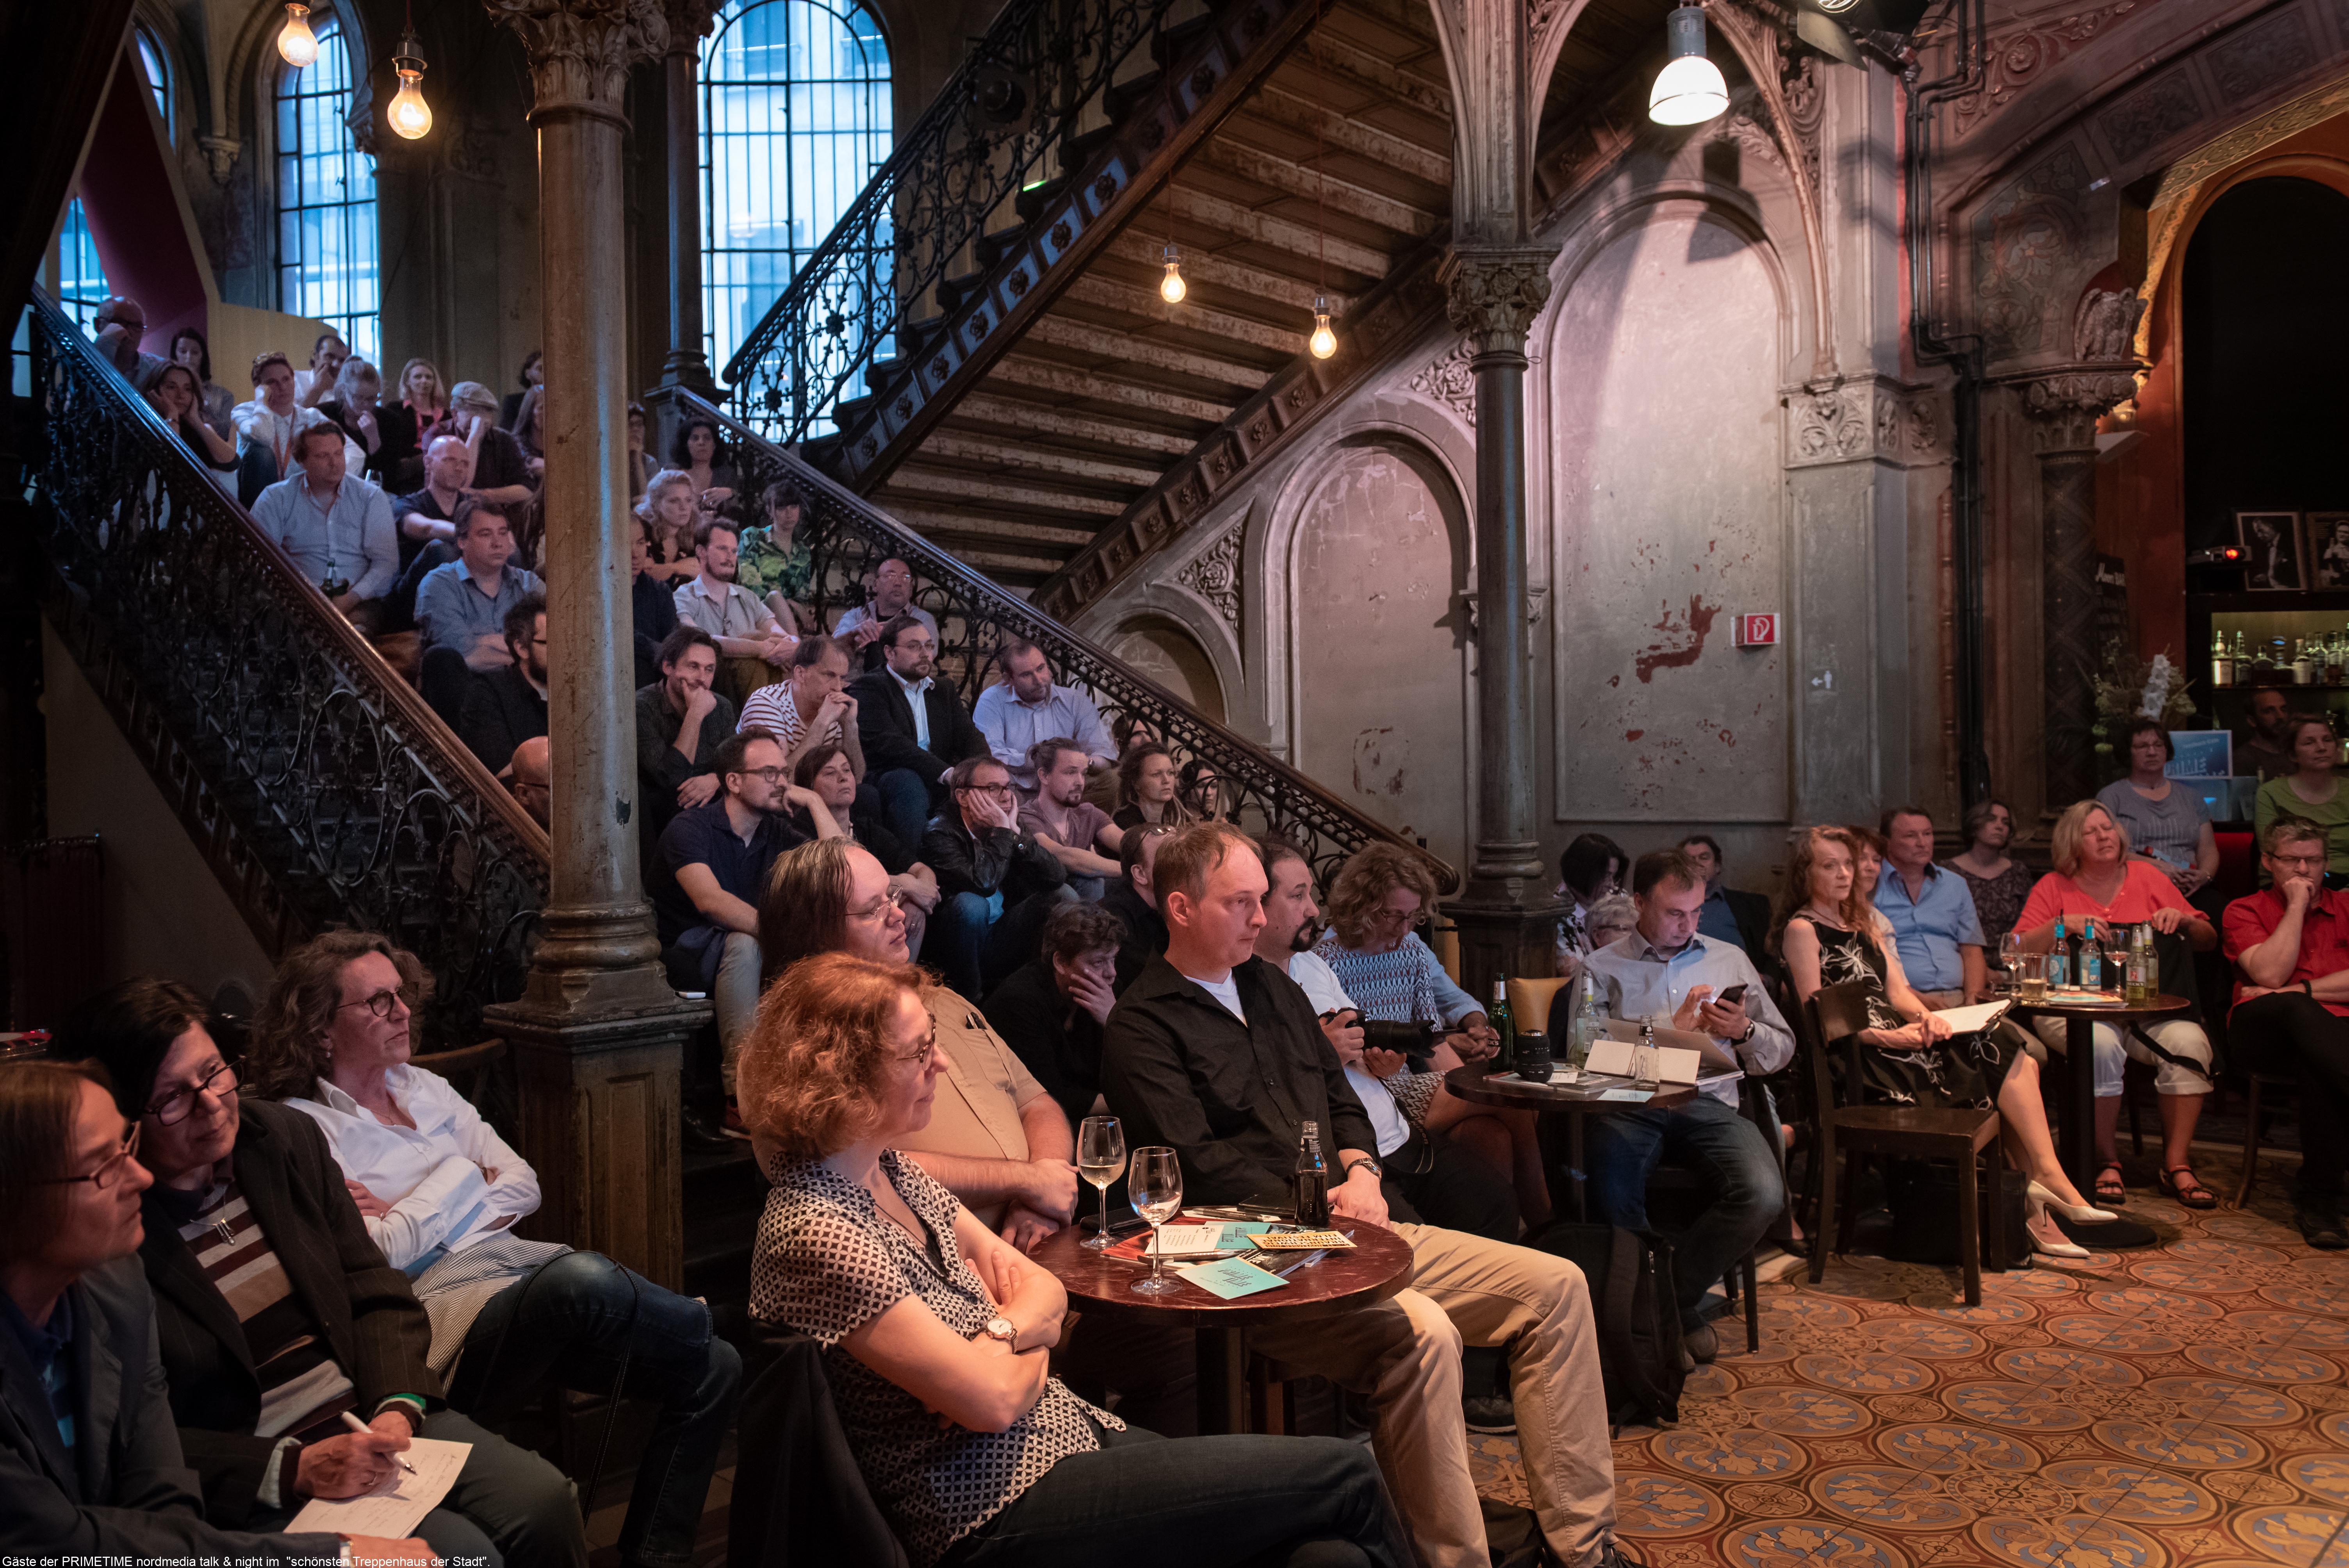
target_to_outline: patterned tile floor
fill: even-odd
[[[1769,1568],[1798,1563],[1874,1568],[2349,1568],[2349,1253],[2319,1253],[2302,1243],[2276,1190],[2247,1209],[2194,1214],[2139,1190],[2126,1211],[2172,1238],[2158,1247],[1987,1277],[1980,1308],[1958,1302],[1956,1272],[1855,1255],[1832,1263],[1819,1286],[1800,1273],[1763,1288],[1763,1348],[1746,1355],[1743,1333],[1723,1334],[1723,1355],[1692,1378],[1677,1425],[1623,1429],[1615,1446],[1621,1534],[1651,1568]],[[1514,1439],[1475,1438],[1481,1491],[1525,1501]]]

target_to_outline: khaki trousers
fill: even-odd
[[[1549,1547],[1568,1568],[1588,1568],[1614,1532],[1614,1477],[1592,1303],[1584,1276],[1573,1264],[1546,1253],[1440,1228],[1397,1223],[1392,1228],[1414,1248],[1413,1285],[1388,1300],[1334,1319],[1250,1330],[1253,1346],[1371,1398],[1376,1457],[1424,1568],[1487,1568],[1490,1562],[1478,1499],[1471,1478],[1461,1398],[1461,1346],[1507,1346],[1519,1447],[1536,1514]]]

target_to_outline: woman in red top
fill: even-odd
[[[2195,951],[2209,951],[2218,940],[2210,923],[2190,906],[2166,875],[2151,861],[2129,858],[2127,834],[2101,803],[2092,799],[2073,804],[2057,820],[2051,840],[2055,870],[2037,882],[2016,923],[2026,953],[2051,952],[2058,916],[2072,937],[2092,918],[2101,930],[2147,923],[2158,934],[2181,934]],[[2163,1123],[2163,1156],[2158,1188],[2189,1209],[2212,1209],[2217,1198],[2196,1179],[2188,1158],[2192,1134],[2210,1083],[2211,1047],[2199,1024],[2185,1017],[2147,1021],[2127,1031],[2101,1023],[2095,1025],[2095,1131],[2100,1164],[2093,1200],[2106,1206],[2127,1201],[2116,1140],[2125,1060],[2132,1058],[2154,1067]],[[2065,1045],[2062,1020],[2041,1019],[2036,1030],[2051,1049],[2061,1052]]]

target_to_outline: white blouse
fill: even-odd
[[[405,1064],[388,1070],[388,1084],[394,1101],[417,1125],[413,1128],[383,1121],[325,1078],[317,1080],[316,1099],[295,1098],[285,1102],[318,1122],[346,1178],[359,1183],[393,1206],[388,1214],[365,1218],[366,1227],[390,1264],[413,1274],[440,1255],[460,1251],[502,1231],[540,1206],[541,1193],[534,1171],[443,1078]]]

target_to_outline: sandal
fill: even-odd
[[[2094,1201],[2101,1204],[2113,1205],[2126,1203],[2127,1195],[2120,1164],[2117,1161],[2106,1162],[2097,1172],[2093,1192]],[[2109,1171],[2111,1180],[2106,1179]]]
[[[2189,1210],[2211,1210],[2219,1203],[2216,1196],[2195,1177],[2189,1167],[2163,1168],[2157,1180],[2158,1189]],[[2184,1181],[2172,1182],[2172,1176],[2184,1175]]]

